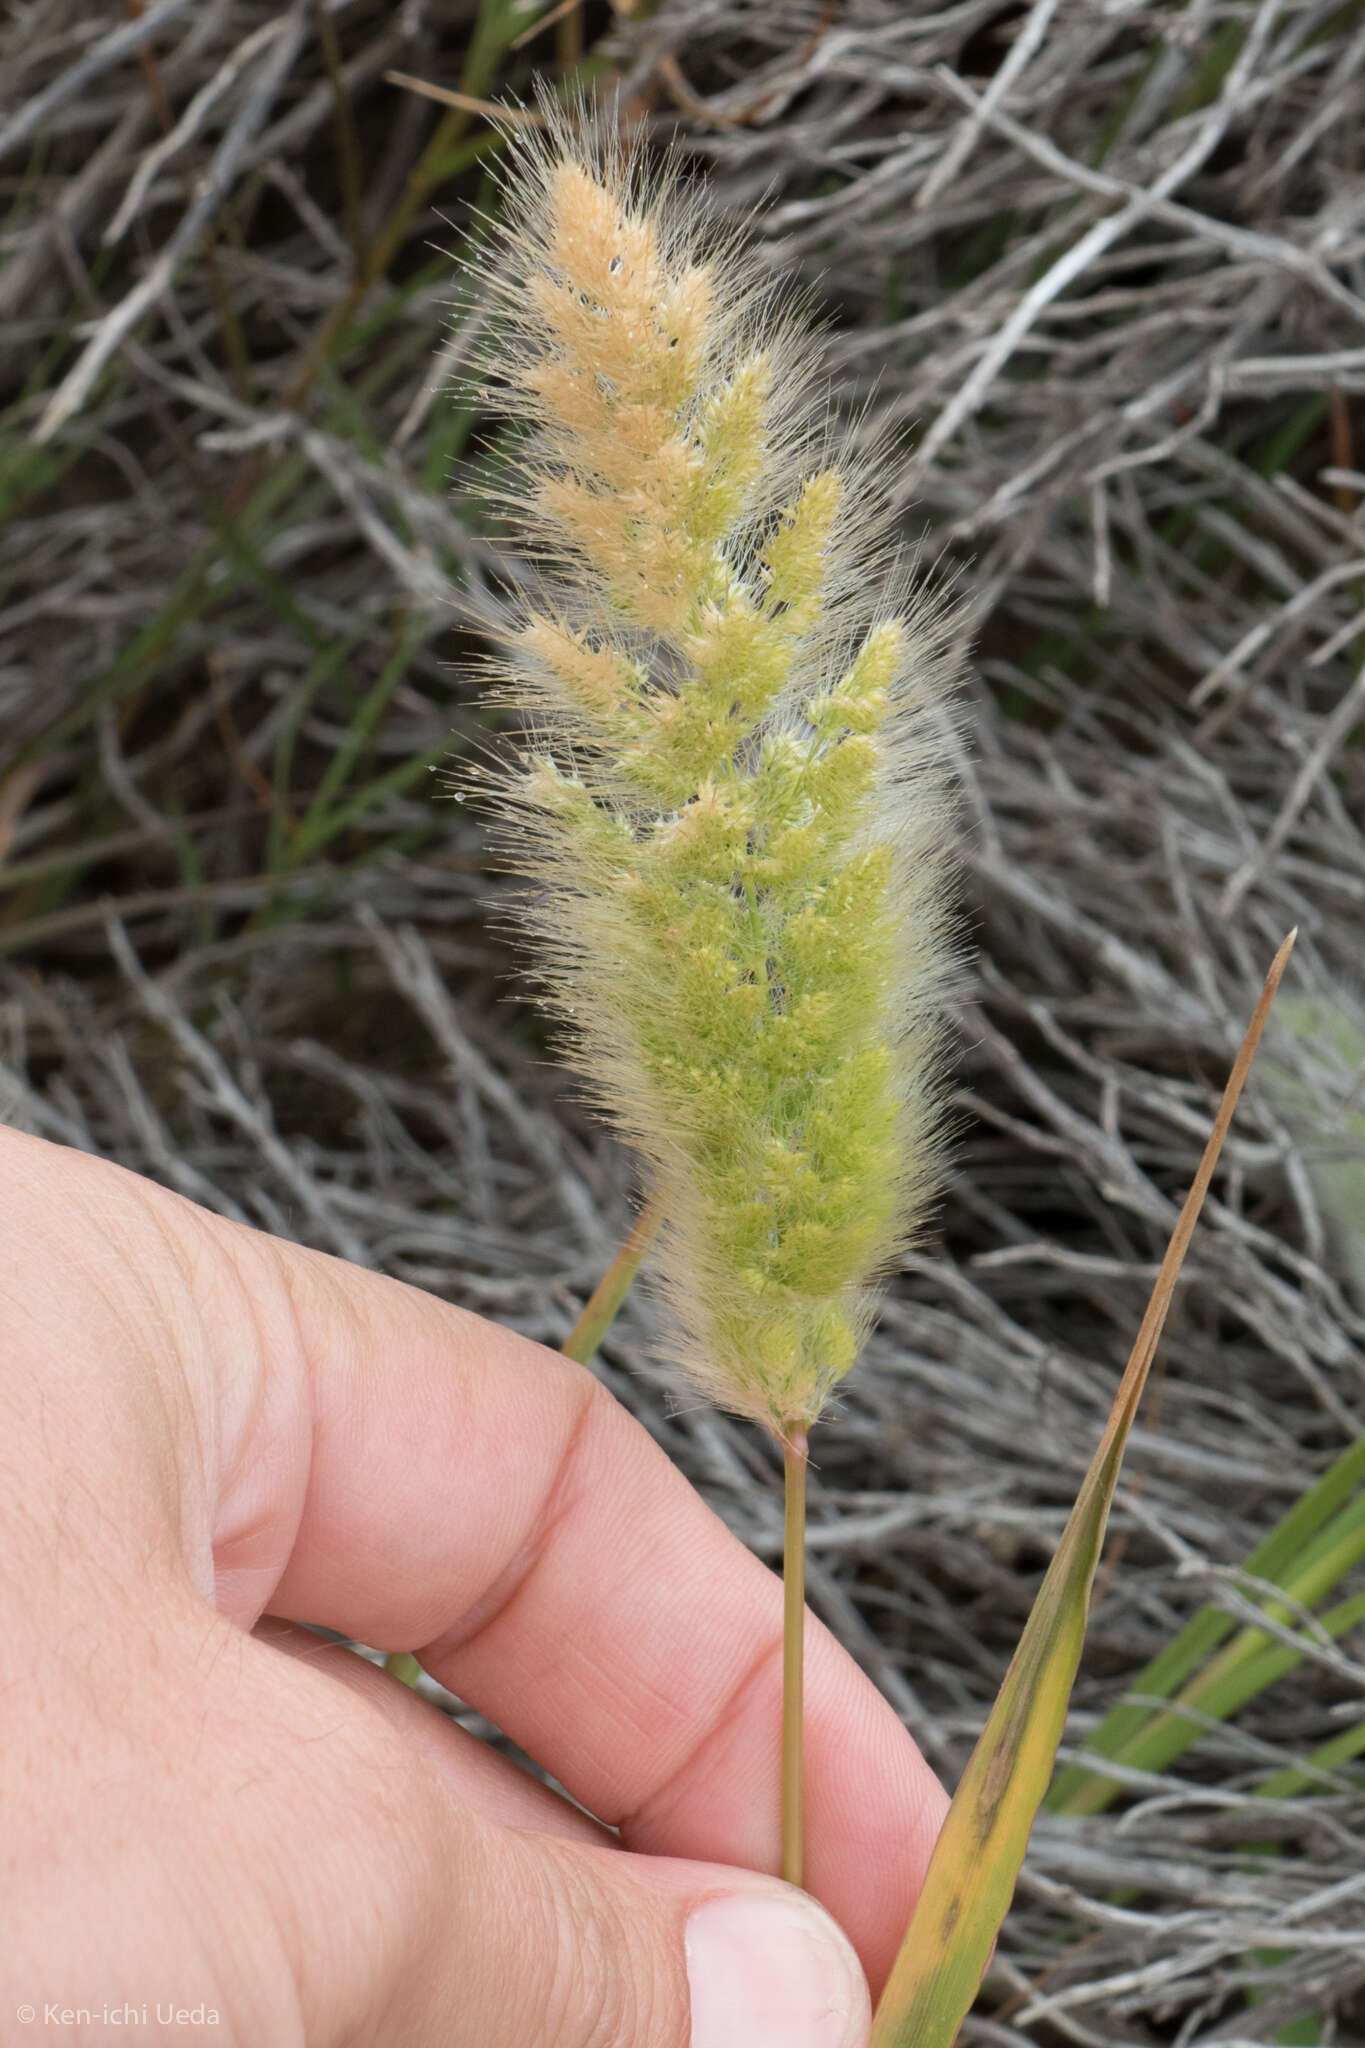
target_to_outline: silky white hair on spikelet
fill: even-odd
[[[796,293],[774,285],[672,159],[650,160],[605,116],[540,100],[541,125],[509,129],[494,309],[478,375],[490,402],[523,429],[492,494],[532,569],[497,624],[496,684],[524,721],[522,741],[487,781],[505,857],[530,882],[519,915],[538,946],[535,973],[593,1101],[639,1153],[664,1218],[656,1263],[677,1329],[676,1360],[703,1392],[787,1436],[809,1424],[864,1342],[882,1280],[924,1216],[942,1146],[940,1022],[952,975],[950,745],[960,619],[899,558],[885,485],[893,449],[859,453],[831,424],[818,344]]]

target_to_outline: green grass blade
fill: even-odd
[[[1365,1484],[1365,1437],[1352,1444],[1245,1561],[1247,1576],[1283,1586],[1301,1607],[1311,1605],[1348,1566],[1352,1527],[1365,1519],[1365,1499],[1355,1498]],[[1238,1626],[1235,1616],[1211,1605],[1201,1610],[1132,1683],[1131,1692],[1158,1697],[1172,1697]],[[1121,1795],[1121,1784],[1088,1768],[1082,1760],[1059,1773],[1046,1804],[1051,1812],[1093,1815]],[[1105,1718],[1086,1746],[1093,1754],[1138,1764],[1138,1746],[1160,1711],[1147,1706],[1120,1704]],[[1343,1558],[1338,1570],[1314,1592],[1322,1558],[1336,1552]]]
[[[1235,1661],[1223,1663],[1186,1690],[1119,1761],[1134,1768],[1156,1773],[1168,1768],[1197,1738],[1210,1721],[1223,1721],[1302,1662],[1303,1651],[1268,1637],[1263,1631],[1248,1630],[1246,1647]],[[1318,1631],[1333,1641],[1365,1619],[1365,1593],[1353,1596],[1315,1619]]]
[[[350,800],[334,808],[306,833],[301,829],[295,850],[298,855],[314,855],[362,816],[389,796],[401,793],[426,769],[434,766],[452,750],[447,737],[403,761],[366,785]]]
[[[286,867],[289,835],[296,827],[289,814],[289,798],[295,749],[302,724],[319,691],[335,679],[366,636],[362,630],[346,640],[338,640],[317,659],[294,689],[286,717],[276,741],[271,782],[273,798],[266,867],[273,873]]]
[[[1289,1765],[1257,1787],[1256,1796],[1271,1800],[1288,1799],[1318,1785],[1321,1778],[1337,1771],[1343,1765],[1365,1754],[1365,1719],[1318,1747],[1301,1765]]]
[[[1256,1789],[1255,1797],[1272,1800],[1288,1800],[1307,1790],[1320,1788],[1340,1767],[1365,1753],[1365,1721],[1361,1721],[1317,1748],[1301,1765],[1293,1765],[1275,1774]],[[1322,2040],[1326,2029],[1322,2014],[1310,2007],[1275,2032],[1271,2038],[1283,2048],[1311,2048]],[[1255,1951],[1256,1962],[1273,1968],[1289,1960],[1293,1951],[1264,1948]],[[1247,1990],[1247,2004],[1254,2009],[1273,1986]],[[1250,1845],[1254,1853],[1276,1855],[1278,1846],[1274,1841]]]
[[[979,1984],[1010,1901],[1033,1823],[1053,1767],[1084,1638],[1090,1592],[1126,1444],[1200,1209],[1295,936],[1292,932],[1278,951],[1224,1093],[1212,1134],[1173,1234],[1105,1430],[982,1736],[965,1770],[932,1857],[925,1884],[874,2020],[870,2048],[950,2048]]]
[[[284,851],[279,865],[286,867],[315,853],[346,822],[391,788],[398,787],[414,766],[409,762],[395,776],[382,777],[359,799],[334,808],[333,800],[348,782],[355,765],[365,751],[390,700],[423,645],[437,627],[425,617],[405,627],[381,673],[364,698],[344,738],[330,762],[289,847]],[[420,765],[435,759],[449,742],[420,757]]]

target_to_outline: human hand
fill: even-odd
[[[0,2041],[102,2040],[168,2008],[217,2010],[216,2041],[271,2047],[383,2042],[387,2048],[851,2048],[867,2039],[867,1990],[850,1947],[812,1901],[768,1875],[778,1868],[781,1585],[722,1525],[634,1420],[579,1365],[412,1288],[225,1221],[107,1162],[0,1129],[5,1369],[0,1385],[0,1763],[7,1817],[0,1853]],[[825,1630],[807,1623],[807,1883],[849,1936],[875,1990],[888,1972],[946,1803],[896,1716]],[[308,1620],[382,1648],[412,1648],[438,1679],[499,1724],[619,1837],[496,1754],[370,1664],[296,1626]]]

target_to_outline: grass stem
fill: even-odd
[[[785,1489],[783,1574],[784,1594],[782,1753],[781,1825],[782,1837],[782,1876],[789,1884],[803,1885],[803,1702],[806,1485],[808,1442],[806,1430],[798,1429],[783,1445]]]
[[[560,1347],[564,1355],[586,1365],[596,1351],[620,1308],[662,1220],[662,1213],[657,1201],[651,1201],[644,1207],[611,1265],[598,1283],[569,1335]]]

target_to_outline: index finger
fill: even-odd
[[[742,1546],[641,1427],[582,1366],[445,1303],[325,1256],[271,1243],[288,1288],[313,1394],[312,1470],[291,1551],[269,1603],[274,1613],[325,1623],[381,1648],[414,1648],[441,1683],[492,1719],[633,1849],[776,1871],[780,1868],[781,1582]],[[875,1988],[890,1969],[947,1801],[894,1712],[825,1628],[810,1622],[806,1660],[807,1886],[850,1932]]]
[[[121,1168],[13,1133],[2,1133],[11,1247],[28,1280],[22,1296],[33,1373],[17,1382],[76,1433],[63,1458],[88,1464],[86,1490],[110,1505],[99,1539],[109,1548],[117,1515],[130,1525],[134,1560],[155,1553],[150,1520],[170,1514],[189,1582],[245,1627],[264,1613],[329,1626],[380,1648],[418,1648],[434,1675],[491,1718],[634,1850],[778,1870],[781,1583],[730,1534],[646,1433],[581,1366],[420,1291],[223,1220]],[[895,1715],[829,1634],[812,1624],[806,1649],[807,1883],[856,1943],[875,1990],[886,1974],[920,1884],[945,1799]],[[161,1398],[139,1390],[152,1372]]]

